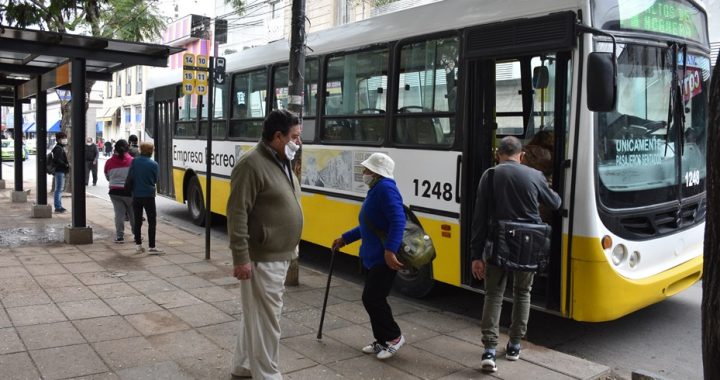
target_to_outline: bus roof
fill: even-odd
[[[522,18],[534,17],[566,10],[577,10],[580,3],[588,3],[578,0],[551,0],[519,2],[514,6],[508,6],[508,0],[445,0],[378,16],[309,34],[306,43],[311,50],[307,56],[315,56],[333,52],[352,50],[375,44],[444,31],[461,29],[465,27]],[[226,56],[228,72],[234,72],[281,62],[287,62],[289,58],[289,41],[284,39]],[[149,80],[149,89],[180,82],[181,78],[180,70],[154,70]]]

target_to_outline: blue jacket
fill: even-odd
[[[370,269],[381,264],[385,266],[384,253],[386,249],[396,253],[400,246],[406,222],[402,198],[394,180],[382,177],[368,192],[359,214],[359,225],[342,235],[344,242],[349,244],[357,240],[362,239],[360,250],[360,258],[364,267]],[[369,225],[368,220],[378,230],[383,231],[387,237],[384,244],[381,239]]]
[[[157,163],[149,157],[141,155],[132,160],[130,171],[133,178],[133,184],[132,197],[137,198],[155,197],[157,178],[158,180],[158,172],[159,168]]]

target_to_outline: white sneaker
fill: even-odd
[[[362,352],[368,354],[374,354],[376,355],[384,349],[384,348],[379,342],[375,341],[362,348]]]
[[[164,255],[165,253],[164,251],[156,247],[150,247],[148,251],[148,254],[151,255]]]
[[[376,357],[381,360],[387,359],[395,355],[395,354],[405,343],[405,339],[403,335],[401,335],[397,343],[387,342],[387,347],[385,347],[378,353]]]
[[[145,250],[143,246],[141,245],[136,245],[136,249],[135,252],[136,254],[140,254],[144,252]]]

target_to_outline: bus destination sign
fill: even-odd
[[[661,33],[698,41],[704,40],[704,33],[699,28],[705,24],[703,15],[700,10],[687,3],[674,0],[647,0],[643,1],[631,0],[618,0],[620,23],[620,28],[638,30],[655,33]]]

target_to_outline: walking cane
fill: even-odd
[[[322,339],[322,332],[324,321],[325,314],[331,281],[334,264],[334,258],[336,253],[336,249],[331,249],[330,266],[328,276],[322,309],[317,339],[320,340]]]

